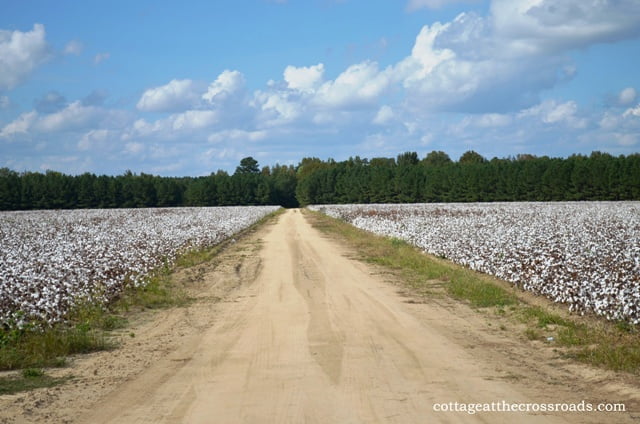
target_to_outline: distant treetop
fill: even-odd
[[[235,174],[257,174],[261,172],[259,166],[258,161],[253,158],[254,157],[249,156],[241,159],[240,164],[236,169]]]

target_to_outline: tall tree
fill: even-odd
[[[452,163],[452,161],[446,153],[442,151],[433,151],[428,154],[422,161],[423,164],[427,166],[443,166]]]
[[[235,174],[257,174],[261,172],[259,166],[258,161],[253,158],[254,157],[249,156],[241,159],[240,164],[236,169]]]
[[[405,152],[403,153],[398,155],[397,160],[397,164],[399,167],[416,165],[419,163],[418,154],[415,152]]]
[[[461,164],[467,164],[482,163],[486,162],[486,160],[483,156],[476,152],[472,150],[468,150],[470,151],[467,151],[460,157],[458,162]]]

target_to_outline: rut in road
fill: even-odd
[[[495,378],[495,368],[476,358],[474,354],[411,313],[389,285],[366,266],[341,254],[341,247],[324,237],[307,223],[303,214],[296,210],[288,210],[263,238],[260,270],[254,282],[243,289],[235,302],[226,303],[217,322],[169,356],[107,397],[82,422],[93,423],[345,423],[514,422],[514,414],[483,413],[474,415],[433,412],[433,404],[445,402],[537,402],[548,401],[553,392],[540,393],[541,398],[530,399],[516,382]],[[584,421],[585,416],[557,416],[537,414],[518,414],[517,422],[547,422]],[[433,314],[432,320],[447,319]]]

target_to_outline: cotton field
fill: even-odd
[[[35,321],[52,323],[61,320],[77,302],[96,302],[103,304],[117,296],[127,284],[141,285],[150,271],[165,263],[174,261],[178,253],[186,249],[214,245],[279,208],[274,206],[257,207],[233,207],[49,211],[0,212],[0,325],[22,325],[26,322]]]
[[[336,205],[314,206],[310,208],[351,223],[360,228],[379,234],[403,239],[434,255],[444,257],[475,270],[483,272],[511,282],[522,288],[548,297],[555,301],[567,304],[571,310],[581,313],[594,312],[609,319],[622,319],[636,324],[640,323],[640,202],[567,202],[560,203],[411,204],[397,205]]]

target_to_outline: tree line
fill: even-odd
[[[73,176],[53,171],[18,173],[5,168],[0,169],[0,210],[39,209],[161,207],[186,206],[266,205],[273,204],[291,207],[309,204],[350,203],[541,201],[610,200],[640,200],[640,154],[614,156],[596,151],[588,155],[573,155],[567,158],[553,158],[528,155],[488,160],[473,151],[466,152],[454,163],[445,152],[433,151],[421,159],[416,152],[403,153],[394,158],[380,158],[364,159],[357,157],[338,162],[331,159],[305,158],[296,166],[278,165],[260,168],[257,161],[251,157],[243,158],[233,174],[221,171],[200,177],[164,177],[128,172],[118,176],[95,175],[90,173]]]
[[[361,159],[357,157],[341,162],[325,162],[314,159],[304,159],[298,170],[297,200],[302,204],[345,203],[459,202],[529,201],[627,200],[640,200],[640,154],[615,157],[606,153],[594,152],[589,156],[573,155],[565,159],[522,155],[510,158],[487,160],[476,152],[468,151],[455,163],[444,152],[434,151],[421,160],[415,152],[402,153],[394,160],[389,158]]]
[[[19,173],[4,168],[0,170],[0,210],[59,209],[86,208],[130,208],[153,207],[203,206],[261,205],[281,205],[287,207],[294,207],[298,205],[295,195],[296,179],[296,169],[292,166],[258,167],[258,162],[249,157],[243,159],[232,176],[223,171],[200,177],[161,177],[143,173],[135,174],[130,171],[118,176],[97,175],[90,173],[73,176],[51,171],[45,173],[29,172]]]

